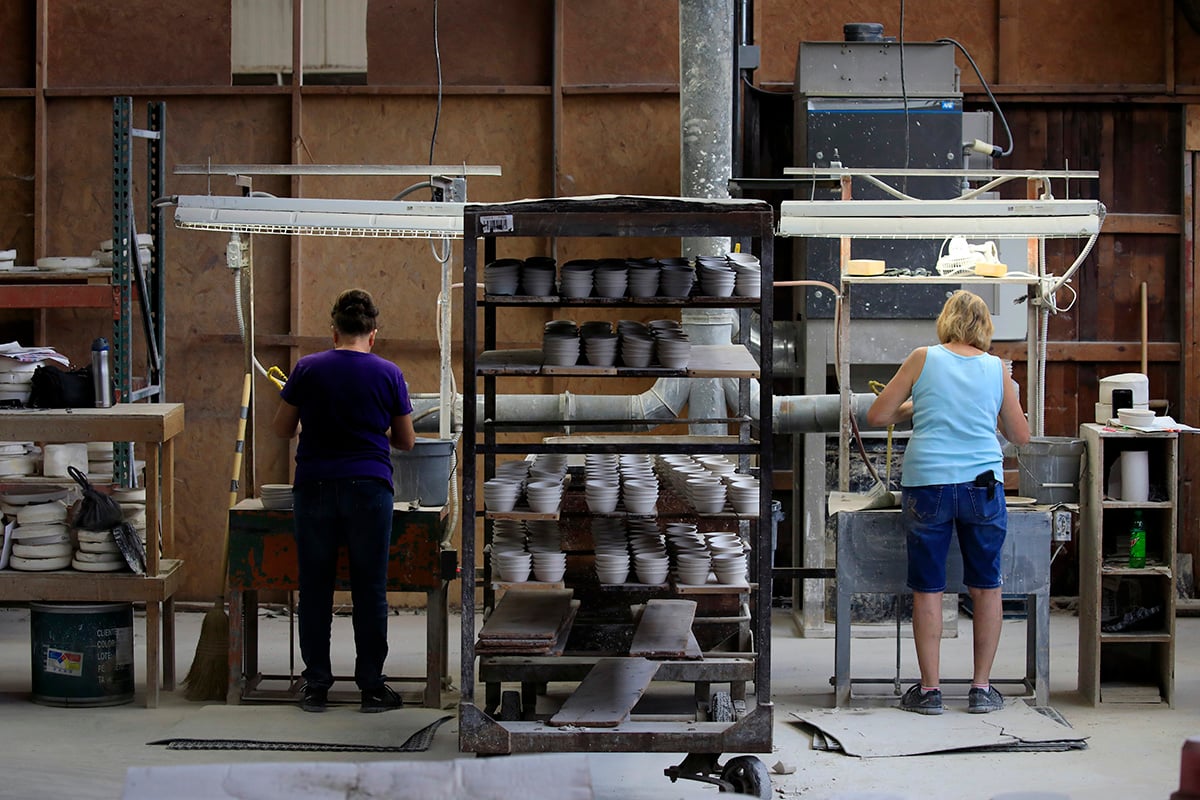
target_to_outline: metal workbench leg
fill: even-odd
[[[424,700],[423,705],[427,708],[439,708],[440,704],[445,645],[444,633],[445,628],[446,601],[444,588],[427,590],[426,629],[426,663]]]
[[[1036,706],[1047,706],[1049,701],[1050,642],[1049,637],[1049,587],[1047,586],[1038,592],[1027,596],[1026,608],[1027,620],[1027,679],[1033,682]]]
[[[845,585],[850,582],[839,577],[837,581],[835,623],[835,708],[849,703],[851,695],[850,660],[851,636],[851,593]]]

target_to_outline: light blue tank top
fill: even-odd
[[[913,434],[905,451],[902,472],[902,486],[911,487],[970,482],[989,468],[998,482],[1003,480],[1003,456],[997,434],[997,421],[1003,397],[1003,363],[994,355],[961,356],[939,345],[927,348],[925,364],[913,388]]]

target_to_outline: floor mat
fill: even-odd
[[[176,725],[167,737],[146,743],[176,750],[249,750],[347,752],[422,752],[429,748],[438,729],[454,717],[433,709],[402,709],[380,714],[362,714],[352,708],[333,708],[321,714],[304,713],[294,706],[233,706],[213,705],[206,706]]]
[[[817,710],[791,713],[813,736],[813,749],[844,753],[865,758],[961,752],[997,752],[1060,751],[1087,748],[1086,737],[1076,734],[1062,716],[1050,707],[1033,708],[1020,701],[1009,701],[1002,710],[987,714],[968,714],[963,709],[947,708],[945,714],[938,716],[918,715],[894,707],[882,708]]]

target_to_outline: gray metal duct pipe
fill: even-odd
[[[576,432],[601,430],[598,426],[587,424],[596,420],[630,420],[628,426],[604,426],[602,430],[611,432],[645,432],[660,424],[679,419],[691,391],[691,379],[662,378],[641,395],[580,395],[568,393],[545,395],[504,395],[497,398],[497,421],[529,420],[538,423],[529,430],[545,430],[548,423],[559,423],[564,431]],[[810,433],[836,433],[839,427],[840,399],[838,395],[800,395],[774,397],[774,431],[781,434]],[[422,433],[438,432],[439,427],[438,394],[412,394],[415,428]],[[867,428],[866,412],[874,398],[874,394],[860,393],[851,396],[851,408],[860,427]],[[721,382],[727,399],[732,399],[736,407],[737,380],[729,379]],[[752,414],[758,409],[758,382],[752,382]],[[460,424],[462,396],[458,395],[455,402],[456,413],[455,428]],[[482,398],[477,398],[477,420],[484,420]]]

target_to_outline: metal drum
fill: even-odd
[[[32,700],[43,705],[66,707],[92,707],[118,705],[132,702],[134,695],[132,603],[65,603],[31,602]]]

